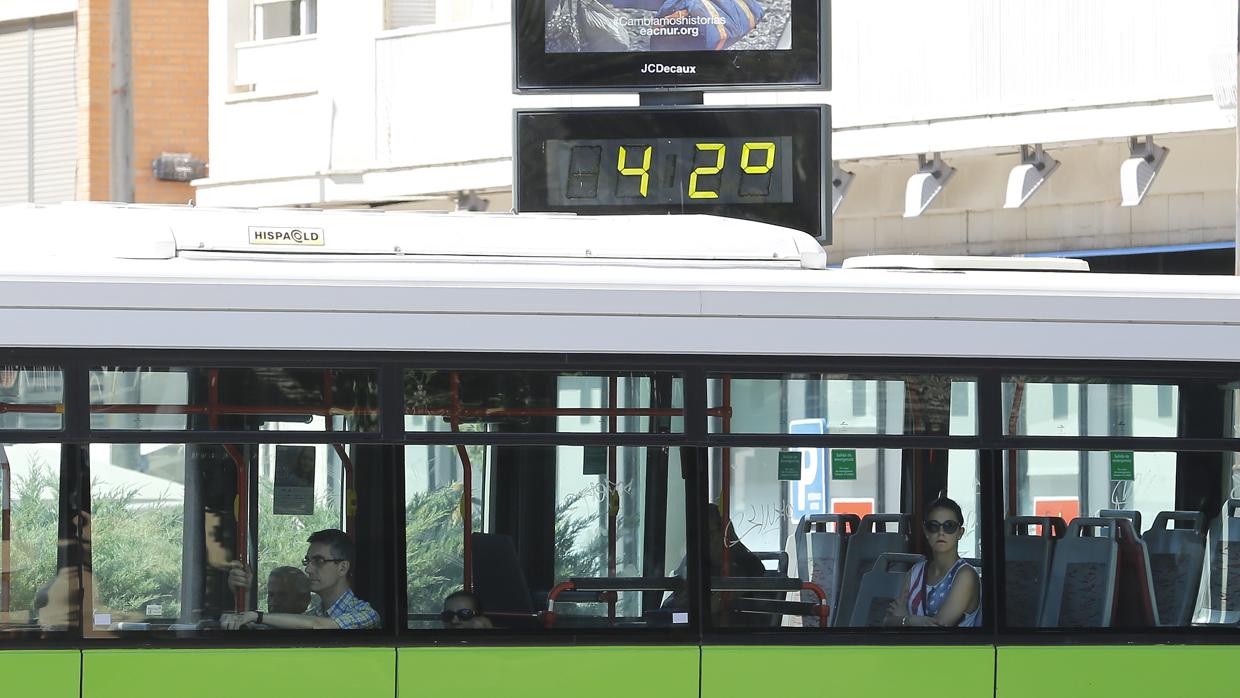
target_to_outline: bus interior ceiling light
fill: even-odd
[[[923,154],[918,154],[918,170],[908,181],[906,189],[904,218],[911,218],[920,216],[940,193],[956,171],[942,160],[940,153],[935,152],[930,160]]]
[[[1169,151],[1168,148],[1156,145],[1152,136],[1146,136],[1143,142],[1134,136],[1129,139],[1130,155],[1120,166],[1121,205],[1127,207],[1139,205],[1148,191],[1161,168]]]
[[[832,185],[832,215],[836,212],[846,195],[855,177],[855,173],[844,170],[837,164],[833,164]]]
[[[1059,166],[1059,162],[1045,153],[1041,144],[1031,146],[1023,144],[1020,148],[1020,163],[1011,170],[1008,177],[1004,207],[1008,209],[1021,208]]]

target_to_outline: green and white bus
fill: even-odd
[[[1240,437],[1240,284],[1234,278],[1100,275],[1071,260],[859,259],[832,270],[812,237],[756,223],[698,217],[517,216],[63,204],[0,208],[0,472],[4,506],[0,586],[0,686],[6,696],[402,695],[752,698],[759,695],[1214,696],[1235,694],[1240,644]],[[379,615],[377,629],[284,631],[260,618],[275,611],[271,574],[302,567],[311,533],[342,529],[356,548],[347,568],[353,592]],[[979,573],[978,627],[910,627],[888,611],[929,549],[926,504],[943,495],[960,504],[959,554]],[[445,599],[467,589],[490,627],[446,627]],[[236,631],[220,619],[249,611]]]

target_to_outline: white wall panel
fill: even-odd
[[[913,0],[836,0],[833,4],[833,92],[836,126],[870,125],[991,114],[1152,101],[1211,95],[1213,90],[1211,55],[1235,51],[1236,0],[969,0],[929,3]]]

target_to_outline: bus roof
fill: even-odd
[[[313,256],[438,257],[589,260],[638,262],[677,262],[772,267],[826,268],[826,256],[821,246],[808,234],[762,223],[706,216],[628,216],[582,217],[566,214],[493,214],[370,210],[258,209],[207,209],[184,206],[136,205],[89,202],[74,202],[48,206],[27,204],[0,208],[0,246],[7,255],[47,255],[129,259],[168,259],[188,253],[264,257],[274,255]]]
[[[1074,357],[1085,359],[1240,361],[1240,280],[1234,277],[1124,275],[1042,272],[803,268],[801,243],[818,246],[809,236],[753,225],[762,242],[785,245],[766,262],[708,252],[718,229],[739,237],[751,224],[702,217],[604,218],[360,214],[296,211],[217,211],[142,207],[64,206],[22,209],[22,225],[0,210],[0,323],[7,347],[56,347],[465,352],[971,357]],[[188,235],[228,221],[232,241],[250,234],[240,223],[258,214],[335,236],[360,220],[394,221],[390,235],[402,234],[440,252],[419,254],[255,252]],[[130,258],[115,254],[118,242],[79,234],[83,250],[59,250],[50,242],[53,222],[116,235],[128,219],[151,239],[175,242],[171,256]],[[525,232],[537,241],[560,241],[562,252],[547,242],[535,256],[522,256]],[[660,252],[638,256],[640,240],[647,240]],[[461,233],[454,241],[433,241],[451,229]],[[757,250],[734,237],[732,250]],[[594,249],[612,250],[616,256],[596,256]],[[16,245],[25,255],[7,254]]]

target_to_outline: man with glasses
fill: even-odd
[[[372,607],[353,593],[350,581],[356,555],[354,542],[344,532],[337,529],[326,529],[314,533],[308,538],[309,548],[302,562],[310,584],[310,588],[318,597],[304,613],[264,613],[260,611],[250,611],[222,616],[220,622],[224,629],[236,629],[249,624],[261,624],[280,629],[371,629],[380,627],[380,618]],[[230,573],[230,584],[240,575]],[[250,573],[245,569],[244,574],[247,582]]]

